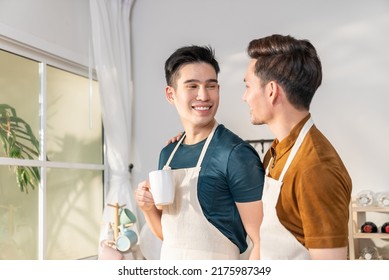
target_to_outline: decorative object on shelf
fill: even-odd
[[[348,246],[349,252],[349,260],[363,259],[361,256],[362,248],[369,246],[380,246],[381,243],[389,241],[389,234],[387,233],[389,230],[389,219],[388,221],[389,213],[389,207],[381,207],[376,205],[377,201],[370,206],[362,206],[357,202],[358,198],[357,196],[353,196],[350,206],[349,235],[349,242]],[[387,259],[389,255],[388,246],[378,247],[381,256],[380,259]],[[375,226],[368,224],[369,222],[375,224]],[[378,221],[385,223],[383,224],[378,224]]]
[[[112,204],[107,204],[107,206],[113,207],[115,211],[114,219],[112,223],[110,223],[107,234],[107,238],[102,243],[103,250],[99,257],[100,260],[115,259],[123,259],[123,253],[130,251],[138,242],[138,236],[136,232],[130,229],[134,224],[137,220],[135,215],[127,208],[123,208],[127,205],[120,205],[117,203]]]
[[[372,206],[385,207],[389,207],[389,192],[382,192],[374,193],[373,191],[367,190],[363,190],[358,193],[356,198],[356,202],[358,206],[363,207]]]
[[[381,207],[389,207],[389,192],[381,192],[383,193],[379,193],[377,197],[377,205]]]
[[[363,190],[357,194],[356,201],[357,205],[363,207],[372,206],[374,203],[374,194],[372,191],[368,190]]]
[[[381,227],[381,233],[385,233],[389,234],[389,222],[384,223]]]
[[[379,254],[378,249],[375,247],[370,246],[362,249],[360,253],[360,259],[369,260],[376,260],[381,259],[381,258]]]
[[[118,251],[125,252],[132,248],[136,245],[138,241],[138,237],[136,233],[134,231],[124,227],[123,225],[120,225],[120,234],[116,240],[115,244]]]
[[[378,229],[375,223],[368,221],[367,221],[363,223],[361,227],[361,232],[364,233],[377,233],[378,231]]]
[[[127,208],[121,208],[119,216],[119,219],[120,225],[126,225],[131,224],[131,225],[135,223],[136,221],[136,216]]]

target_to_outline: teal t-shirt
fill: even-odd
[[[239,247],[241,254],[247,249],[246,238],[247,234],[244,228],[237,208],[235,202],[250,202],[260,200],[262,196],[264,176],[264,171],[262,163],[255,149],[249,144],[240,138],[222,125],[219,125],[216,130],[205,155],[201,167],[198,184],[198,199],[207,220],[211,223],[235,244]],[[177,150],[170,164],[171,169],[175,169],[195,167],[205,142],[205,140],[193,145],[189,145],[181,144]],[[160,154],[159,165],[159,169],[163,168],[177,143],[172,143],[163,148]]]

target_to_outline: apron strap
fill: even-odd
[[[217,121],[216,120],[213,128],[206,141],[204,145],[197,163],[196,166],[197,167],[201,166],[202,161],[205,155],[207,149],[213,137],[215,131],[218,125],[219,125]],[[170,169],[170,163],[174,156],[174,155],[179,147],[183,141],[185,137],[185,132],[184,134],[179,141],[173,150],[168,159],[168,160],[163,168],[164,169]]]
[[[170,169],[170,163],[173,158],[174,155],[177,150],[183,141],[185,137],[185,132],[183,135],[176,145],[169,157],[168,160],[163,168],[164,169]]]
[[[274,160],[273,156],[271,159],[270,159],[265,171],[265,175],[268,176],[269,174],[270,167],[272,163]]]
[[[196,167],[200,167],[206,152],[209,145],[213,137],[215,131],[218,125],[218,123],[216,120],[213,128],[211,132],[207,138],[207,139],[204,145],[201,153],[197,163]]]
[[[290,165],[294,158],[304,139],[307,133],[312,126],[313,125],[313,121],[311,117],[304,125],[301,131],[300,132],[298,137],[291,151],[285,164],[281,174],[278,180],[283,182],[283,178]]]

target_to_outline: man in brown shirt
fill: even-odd
[[[298,40],[290,36],[273,35],[268,37],[254,40],[249,43],[248,52],[251,59],[245,77],[246,90],[243,99],[249,104],[252,124],[267,124],[276,137],[264,160],[264,167],[267,168],[263,196],[264,217],[261,227],[261,259],[347,259],[348,221],[349,215],[348,208],[351,195],[352,183],[346,168],[333,146],[313,123],[309,109],[312,98],[321,83],[322,75],[321,62],[312,44],[306,40]]]

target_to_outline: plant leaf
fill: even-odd
[[[6,156],[13,158],[24,159],[33,159],[39,157],[39,142],[28,123],[19,117],[18,117],[14,108],[7,104],[0,104],[0,140],[2,143],[2,147]],[[16,166],[14,169],[17,183],[20,191],[28,193],[28,186],[33,190],[37,187],[40,181],[39,167],[34,167]]]

